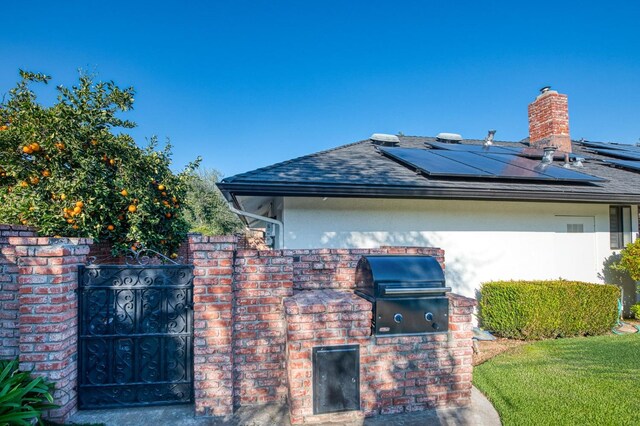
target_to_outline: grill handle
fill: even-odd
[[[451,292],[451,287],[426,288],[422,287],[397,287],[393,288],[384,288],[384,295],[402,295],[406,294],[417,295],[440,294],[444,292]]]

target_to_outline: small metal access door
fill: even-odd
[[[336,346],[314,347],[312,352],[313,372],[313,414],[320,414],[356,410],[360,410],[359,355],[359,345],[348,345],[346,346]]]
[[[192,402],[193,390],[193,267],[188,265],[90,265],[79,268],[79,347],[78,370],[78,399],[80,409],[171,404]]]

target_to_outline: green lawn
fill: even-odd
[[[640,334],[620,336],[606,336],[550,340],[525,345],[498,356],[474,368],[474,383],[491,401],[499,413],[504,425],[640,425]]]

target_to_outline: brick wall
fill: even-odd
[[[76,410],[77,402],[76,388],[77,376],[77,301],[76,291],[78,284],[77,264],[85,263],[91,241],[86,239],[49,238],[45,237],[8,237],[8,243],[14,247],[18,265],[19,303],[19,359],[21,369],[30,370],[55,382],[54,402],[61,407],[49,412],[45,417],[58,421],[64,421]]]
[[[236,237],[210,237],[194,235],[188,239],[190,257],[194,266],[194,390],[196,414],[208,416],[227,416],[233,413],[233,355],[232,351],[233,263],[236,244]]]
[[[530,144],[535,147],[556,146],[560,151],[572,152],[569,130],[568,101],[567,96],[552,90],[548,90],[537,97],[535,101],[528,106]]]
[[[235,259],[233,327],[234,387],[234,406],[257,405],[275,402],[284,402],[286,398],[285,347],[286,328],[283,305],[283,298],[293,295],[293,257],[284,255],[282,250],[239,250]]]
[[[293,421],[339,421],[378,414],[418,410],[446,405],[464,405],[469,401],[471,381],[471,312],[475,301],[452,296],[449,333],[427,336],[371,338],[371,303],[347,291],[354,288],[355,265],[363,254],[422,254],[435,256],[444,268],[444,252],[436,248],[406,247],[384,247],[379,249],[237,250],[237,238],[190,236],[189,248],[195,268],[195,385],[196,411],[198,415],[229,416],[237,407],[289,401]],[[313,346],[347,344],[361,344],[362,380],[362,412],[317,417],[310,416],[311,350]]]
[[[285,301],[287,320],[287,371],[289,382],[289,406],[291,423],[303,423],[348,422],[365,416],[365,410],[353,412],[337,413],[313,416],[312,365],[312,349],[316,346],[322,346],[356,344],[366,347],[370,339],[372,314],[371,303],[353,293],[334,290],[302,291]],[[362,386],[366,379],[361,372],[361,401],[363,408],[375,402],[375,397]],[[368,371],[364,363],[363,352],[361,347],[361,371]]]
[[[407,254],[428,255],[436,257],[444,269],[444,251],[437,248],[415,247],[382,247],[378,249],[320,249],[298,250],[285,250],[285,255],[293,257],[293,282],[295,290],[332,289],[353,289],[355,285],[355,268],[359,259],[364,255],[379,254]]]
[[[294,421],[309,420],[307,394],[310,384],[310,352],[312,346],[353,343],[362,345],[362,410],[356,416],[420,409],[452,402],[461,403],[468,399],[470,378],[470,306],[453,301],[449,335],[387,338],[372,340],[370,335],[371,305],[347,290],[353,289],[355,266],[360,257],[367,254],[427,254],[436,256],[444,267],[444,252],[434,248],[385,248],[370,250],[238,250],[238,238],[234,236],[210,237],[190,235],[184,250],[188,259],[194,266],[194,394],[197,415],[227,417],[239,406],[289,401]],[[0,295],[2,330],[0,351],[6,356],[19,356],[22,368],[34,370],[57,383],[55,397],[61,408],[49,413],[49,418],[63,421],[76,409],[77,309],[77,265],[85,263],[91,244],[90,240],[36,237],[30,228],[0,226]],[[289,306],[291,300],[300,306],[295,309]],[[390,389],[389,376],[395,385]],[[406,358],[408,365],[398,361]]]
[[[419,336],[371,337],[371,303],[349,292],[330,290],[318,290],[299,293],[285,300],[288,327],[287,336],[287,370],[289,381],[289,409],[292,423],[348,422],[366,416],[416,411],[445,406],[464,406],[470,402],[472,370],[472,346],[471,315],[476,301],[455,295],[450,296],[450,332]],[[312,386],[312,347],[353,344],[360,345],[360,389],[361,411],[313,415]]]
[[[0,358],[14,358],[18,356],[19,352],[19,300],[18,267],[16,263],[15,247],[9,244],[8,237],[32,237],[36,235],[35,230],[26,226],[18,225],[0,225]]]

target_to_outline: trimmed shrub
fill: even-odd
[[[0,360],[0,425],[31,425],[35,422],[42,424],[40,417],[45,410],[59,407],[54,404],[52,395],[54,388],[54,384],[40,377],[32,377],[29,372],[19,371],[18,360]]]
[[[637,303],[630,307],[630,309],[631,313],[635,319],[636,319],[640,320],[640,303]]]
[[[479,303],[481,324],[485,328],[502,337],[530,340],[535,339],[604,334],[616,324],[618,313],[618,302],[620,291],[617,286],[558,280],[551,281],[497,281],[483,284]]]

